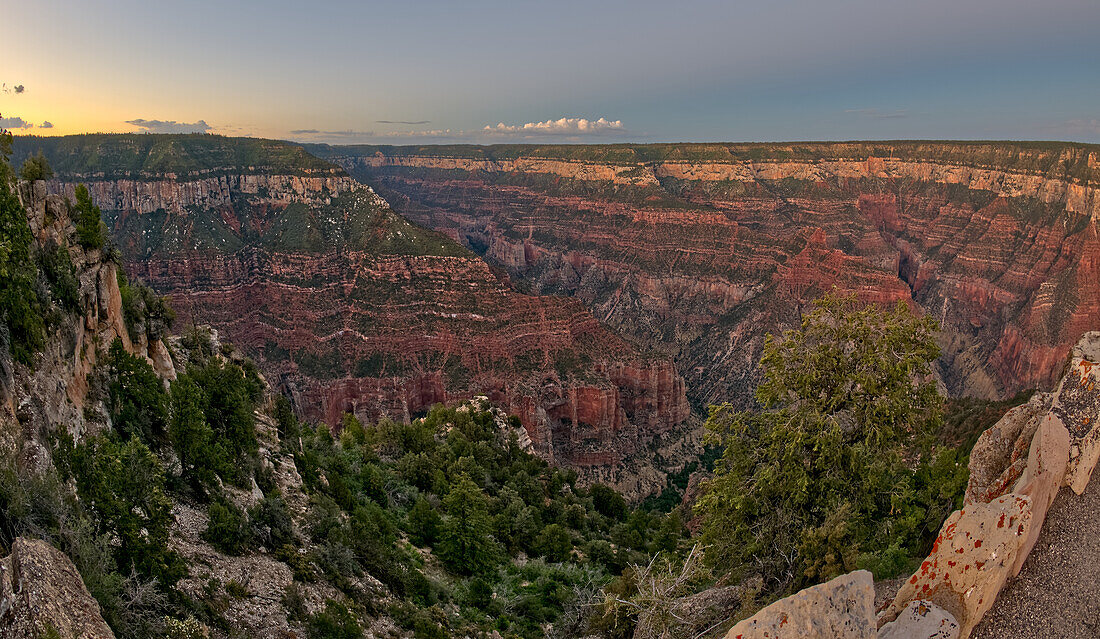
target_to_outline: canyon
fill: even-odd
[[[691,402],[696,411],[723,400],[750,407],[757,360],[766,334],[794,327],[809,301],[833,289],[871,303],[909,303],[941,323],[938,375],[949,395],[1005,399],[1024,389],[1049,388],[1058,380],[1071,345],[1085,331],[1100,328],[1100,151],[1094,146],[1064,143],[869,142],[865,143],[430,146],[307,146],[312,153],[336,162],[361,181],[373,185],[405,218],[453,237],[508,273],[517,289],[530,293],[567,295],[582,301],[597,318],[633,341],[673,358],[686,379]]]
[[[424,229],[397,215],[380,196],[336,167],[287,143],[206,136],[118,136],[18,139],[16,154],[44,149],[58,176],[45,184],[51,194],[73,197],[76,184],[85,184],[102,213],[129,275],[169,297],[181,331],[194,324],[211,325],[221,337],[254,358],[272,384],[290,396],[305,418],[339,427],[346,412],[370,422],[384,417],[406,422],[436,404],[484,395],[521,419],[537,452],[546,458],[642,494],[661,484],[657,472],[648,472],[650,485],[641,485],[631,463],[654,439],[692,427],[685,383],[670,359],[641,349],[604,327],[578,299],[516,293],[505,276],[445,235]]]

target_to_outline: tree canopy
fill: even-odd
[[[703,534],[713,566],[740,574],[758,573],[782,589],[824,580],[857,567],[873,567],[890,573],[898,562],[919,551],[927,530],[939,527],[927,521],[942,492],[936,482],[957,480],[957,473],[928,473],[928,466],[936,461],[930,438],[942,421],[942,404],[931,369],[939,351],[934,339],[935,320],[914,314],[903,302],[888,310],[834,294],[817,301],[798,329],[767,337],[760,365],[762,376],[755,395],[762,411],[739,411],[728,405],[713,406],[707,424],[709,438],[726,449],[696,508],[703,517]],[[947,491],[949,503],[957,492]]]

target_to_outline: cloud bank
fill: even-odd
[[[621,136],[631,133],[620,120],[611,120],[604,118],[560,117],[562,118],[516,124],[500,122],[495,125],[486,125],[479,129],[441,129],[394,131],[382,132],[349,130],[329,131],[314,129],[297,129],[289,131],[289,135],[314,141],[328,141],[336,143],[365,142],[399,143],[403,141],[413,141],[433,143],[459,142],[464,143],[495,142],[514,140],[568,141],[575,142],[601,138]],[[378,123],[416,125],[426,124],[430,121],[377,120]]]
[[[24,120],[20,117],[7,117],[5,118],[0,118],[0,128],[9,129],[28,129],[33,128],[33,124]]]
[[[172,133],[176,134],[187,133],[208,133],[212,128],[203,119],[193,123],[180,122],[174,121],[148,120],[138,119],[126,121],[126,123],[137,127],[148,133]]]
[[[502,122],[494,126],[486,126],[481,130],[485,133],[494,134],[531,136],[538,135],[596,135],[621,132],[625,131],[621,120],[610,121],[602,117],[596,120],[571,117],[563,117],[556,120],[548,120],[540,122],[531,122],[520,125],[508,125]]]

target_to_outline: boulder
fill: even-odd
[[[11,553],[0,565],[0,636],[9,639],[36,639],[52,632],[63,639],[114,639],[113,633],[101,616],[99,605],[86,588],[79,573],[68,557],[45,541],[19,537],[13,544]]]
[[[823,584],[811,587],[769,605],[752,617],[737,624],[727,633],[726,639],[870,639],[877,637],[874,609],[874,587],[871,573],[863,570],[843,575]]]
[[[1100,377],[1100,332],[1094,331],[1085,334],[1074,348],[1069,371],[1065,376],[1056,392],[1051,410],[1062,420],[1070,435],[1070,457],[1064,484],[1070,486],[1078,496],[1083,493],[1093,470],[1100,458]]]
[[[918,571],[905,582],[891,605],[880,617],[881,622],[892,622],[916,599],[930,601],[950,612],[960,624],[959,636],[964,639],[991,606],[1006,580],[1012,575],[1020,550],[1029,536],[1032,519],[1031,497],[1012,493],[998,498],[988,503],[971,504],[951,514],[945,522],[930,554]]]
[[[914,600],[903,610],[895,620],[885,625],[879,630],[878,639],[957,639],[959,635],[959,625],[952,614],[928,600]]]
[[[1069,432],[1055,414],[1049,412],[1042,420],[1032,439],[1027,459],[1027,466],[1015,485],[1014,493],[1031,497],[1032,524],[1017,554],[1012,571],[1013,576],[1019,573],[1024,561],[1037,542],[1046,515],[1062,484],[1069,458],[1070,442]]]
[[[986,503],[1008,492],[1027,467],[1027,456],[1032,439],[1042,417],[1049,410],[1050,394],[1035,394],[1028,403],[1011,409],[995,424],[983,432],[972,449],[969,464],[969,477],[964,504]]]

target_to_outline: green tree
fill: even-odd
[[[106,240],[106,227],[102,221],[100,208],[94,204],[87,188],[84,184],[79,184],[75,190],[76,203],[74,209],[78,242],[86,249],[98,249],[104,247]]]
[[[28,157],[24,162],[20,170],[20,176],[23,180],[32,181],[49,179],[53,177],[54,173],[41,149],[36,155]]]
[[[149,445],[156,446],[166,442],[169,418],[168,409],[168,398],[161,380],[147,361],[126,351],[120,339],[116,338],[109,348],[107,360],[109,381],[107,406],[115,428],[124,438],[136,436]]]
[[[45,323],[40,301],[36,292],[37,269],[31,257],[33,238],[24,209],[15,193],[11,189],[12,172],[8,162],[11,152],[11,134],[0,128],[0,329],[0,349],[8,349],[16,361],[29,365],[35,352],[41,348],[44,342]]]
[[[540,553],[547,561],[560,563],[570,560],[572,548],[572,539],[567,529],[558,524],[551,524],[543,529],[537,538],[536,545]]]
[[[409,511],[407,518],[410,539],[415,545],[423,547],[433,545],[439,538],[443,523],[440,515],[426,498],[420,496]]]
[[[936,323],[928,317],[917,317],[903,302],[886,311],[872,305],[860,307],[854,299],[830,295],[817,301],[798,329],[766,338],[756,398],[763,411],[736,411],[729,405],[713,406],[707,424],[710,440],[726,448],[697,507],[703,518],[703,537],[712,563],[725,570],[756,571],[782,588],[820,581],[856,567],[862,558],[885,552],[892,539],[911,539],[917,522],[924,519],[914,498],[912,460],[942,420],[942,403],[931,374],[931,364],[940,352],[933,339]]]
[[[449,569],[458,574],[469,575],[484,572],[496,562],[496,545],[490,536],[491,524],[485,497],[480,488],[468,478],[461,477],[444,500],[444,507],[447,515],[437,548],[440,558]]]
[[[165,475],[160,461],[136,436],[123,443],[107,436],[97,436],[86,440],[75,447],[70,458],[79,498],[95,516],[99,534],[109,534],[117,539],[114,554],[118,568],[124,575],[133,570],[145,578],[155,578],[164,586],[173,586],[187,571],[181,558],[168,548],[169,528],[172,520],[171,501],[164,492]]]
[[[170,394],[171,414],[169,433],[172,446],[180,460],[182,478],[194,489],[211,489],[216,485],[217,477],[223,474],[227,462],[225,450],[216,440],[213,430],[206,421],[203,409],[207,401],[201,388],[189,375],[181,374],[172,382]]]
[[[188,374],[200,387],[205,401],[203,412],[207,423],[213,431],[217,441],[224,445],[230,461],[244,462],[252,457],[258,448],[255,432],[254,403],[259,393],[258,380],[236,364],[226,363],[212,358],[200,366],[193,365],[188,368]],[[231,472],[234,467],[231,462],[226,469]],[[237,469],[246,468],[243,463]]]

